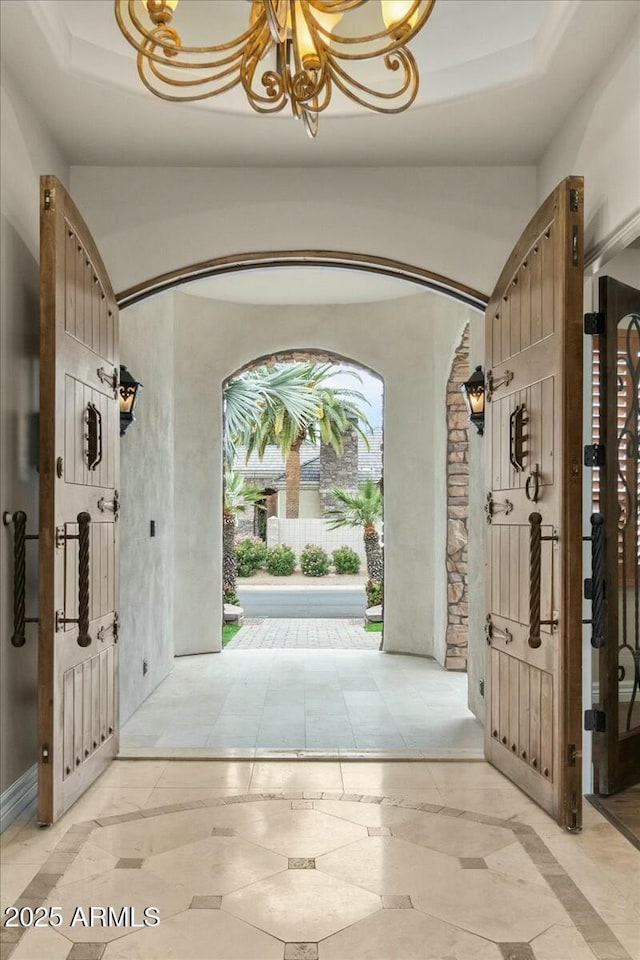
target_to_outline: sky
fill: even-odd
[[[327,381],[329,385],[358,390],[365,395],[370,405],[363,404],[364,410],[372,426],[376,429],[382,428],[383,410],[383,383],[382,379],[361,368],[355,366],[341,365],[333,375]],[[357,374],[358,379],[354,378],[353,373]]]

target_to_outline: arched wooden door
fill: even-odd
[[[578,176],[565,179],[541,206],[514,247],[491,297],[486,312],[486,456],[488,540],[488,590],[485,749],[487,758],[563,825],[575,831],[581,827],[582,509],[582,394],[583,180]]]
[[[40,211],[41,241],[40,520],[39,674],[39,745],[38,819],[45,824],[57,820],[90,785],[118,752],[118,629],[119,341],[118,310],[111,284],[89,230],[62,184],[54,176],[41,177]]]

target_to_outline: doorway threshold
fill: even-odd
[[[483,750],[476,748],[437,748],[422,751],[393,749],[389,750],[318,749],[206,748],[127,747],[120,750],[117,759],[124,760],[284,760],[300,759],[319,761],[375,760],[394,761],[476,761],[485,760]]]

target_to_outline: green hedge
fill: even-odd
[[[360,558],[356,552],[348,546],[344,546],[332,551],[333,563],[337,574],[355,574],[359,573],[361,563]]]
[[[296,565],[296,556],[293,550],[287,545],[281,545],[269,549],[267,553],[266,566],[268,573],[275,576],[288,576],[294,573]]]
[[[300,566],[304,575],[311,577],[319,577],[327,575],[329,571],[330,563],[328,554],[319,546],[311,544],[307,544],[301,553],[300,558]]]
[[[237,573],[239,577],[248,578],[259,569],[264,566],[267,558],[267,546],[260,538],[249,536],[236,538]]]

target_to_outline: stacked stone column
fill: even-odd
[[[468,417],[460,386],[469,376],[469,330],[468,325],[454,356],[446,397],[447,435],[447,545],[446,549],[447,595],[446,668],[453,670],[466,670],[468,642],[468,538],[469,498],[468,475]]]

